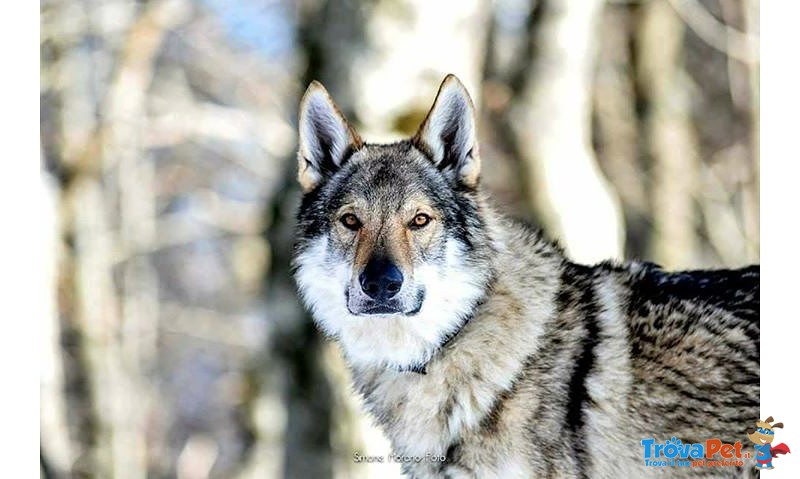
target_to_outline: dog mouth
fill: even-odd
[[[419,313],[422,308],[425,296],[424,291],[420,290],[414,298],[413,304],[409,307],[398,300],[391,300],[383,302],[379,302],[372,300],[351,301],[349,291],[345,291],[345,299],[348,311],[355,316],[390,316],[394,315],[401,316],[414,316]]]
[[[408,315],[414,315],[420,310],[418,309],[407,312],[403,311],[391,306],[380,304],[362,311],[355,314],[368,316],[369,315],[389,315],[393,314]]]

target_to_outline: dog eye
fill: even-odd
[[[362,225],[361,221],[352,213],[347,213],[340,218],[340,222],[347,228],[353,231],[356,231],[360,229]]]
[[[410,227],[416,229],[422,228],[426,226],[431,222],[431,218],[428,214],[420,213],[415,216],[410,224]]]

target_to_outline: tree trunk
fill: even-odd
[[[652,162],[651,199],[654,226],[650,257],[668,268],[688,268],[697,263],[698,240],[696,230],[697,221],[694,199],[696,188],[695,182],[699,172],[699,147],[692,125],[687,75],[683,67],[684,24],[666,1],[658,0],[644,4],[637,36],[639,79],[646,94],[647,105],[646,130]]]
[[[604,2],[600,0],[542,0],[532,37],[533,59],[526,72],[526,84],[512,121],[519,150],[525,165],[531,204],[549,233],[560,241],[572,258],[581,262],[591,263],[610,258],[621,258],[624,246],[623,221],[617,199],[599,169],[591,145],[591,94],[599,18]]]

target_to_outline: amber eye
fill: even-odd
[[[426,226],[430,223],[431,219],[429,215],[422,213],[418,213],[413,219],[410,225],[412,228],[417,229],[422,228]]]
[[[356,231],[360,229],[362,225],[361,221],[352,213],[347,213],[340,218],[340,222],[347,228],[353,231]]]

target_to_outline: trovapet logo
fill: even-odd
[[[753,443],[756,454],[743,450],[743,445],[739,440],[734,443],[726,443],[716,437],[697,443],[684,443],[675,437],[662,442],[657,442],[655,438],[642,439],[644,465],[648,467],[740,467],[744,466],[746,460],[755,459],[757,469],[773,469],[772,461],[777,455],[790,453],[789,447],[783,443],[772,446],[775,435],[775,429],[783,428],[783,423],[774,423],[771,416],[764,421],[756,421],[756,428],[752,428],[747,431],[747,437]]]
[[[659,443],[653,438],[643,439],[641,443],[644,449],[643,454],[645,465],[649,467],[727,467],[744,466],[744,460],[751,457],[751,453],[742,451],[743,445],[738,441],[732,444],[725,443],[719,439],[709,439],[702,443],[684,443],[674,437],[663,443]]]

